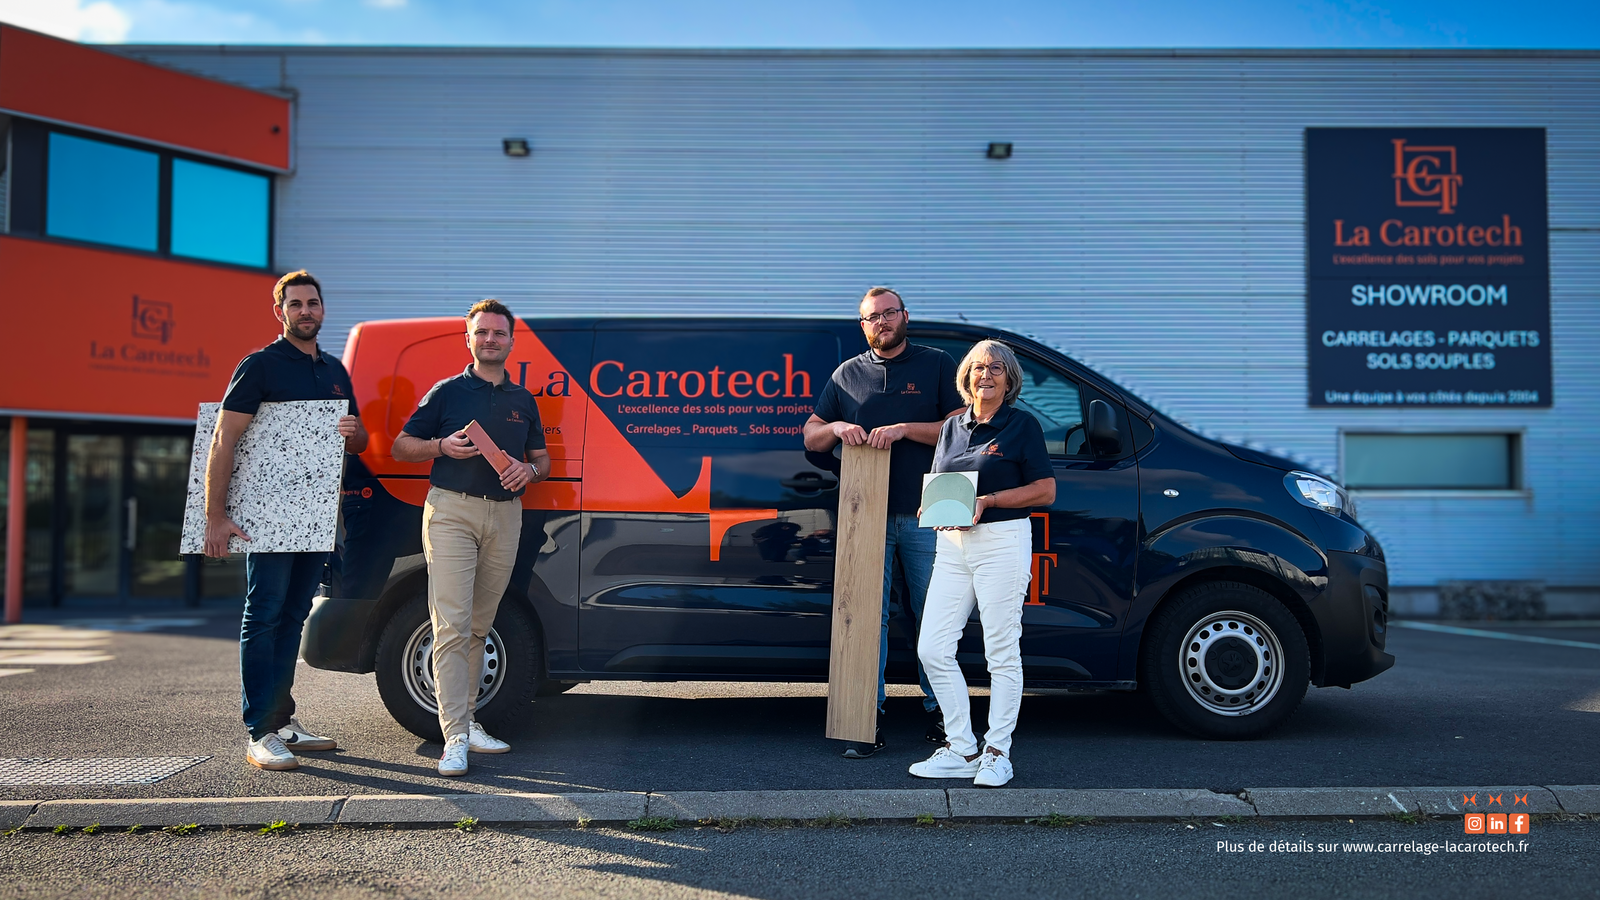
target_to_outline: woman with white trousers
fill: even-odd
[[[975,345],[962,360],[957,370],[957,388],[969,408],[944,421],[935,451],[934,472],[976,472],[978,477],[975,515],[971,527],[939,529],[936,556],[919,634],[918,655],[943,712],[947,743],[926,760],[911,765],[910,774],[925,778],[972,778],[976,786],[999,787],[1013,778],[1010,750],[1024,686],[1020,647],[1022,607],[1030,578],[1032,548],[1031,509],[1054,502],[1055,482],[1041,426],[1032,415],[1012,407],[1022,388],[1022,371],[1012,350],[1000,341],[986,340]],[[983,748],[973,735],[967,684],[956,661],[957,645],[975,605],[981,622],[990,681],[989,720]]]

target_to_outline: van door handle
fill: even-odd
[[[819,475],[808,473],[802,473],[794,477],[780,480],[780,484],[785,487],[800,490],[809,490],[814,491],[831,490],[837,488],[839,482],[835,479],[826,479]]]

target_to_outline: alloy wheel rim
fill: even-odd
[[[1255,616],[1239,611],[1225,611],[1206,616],[1191,628],[1180,646],[1177,661],[1180,677],[1191,699],[1210,713],[1234,717],[1250,715],[1271,702],[1278,692],[1284,680],[1281,643],[1272,629]]]
[[[438,711],[432,656],[434,641],[431,623],[425,621],[418,626],[407,642],[402,660],[404,685],[414,703],[435,715]],[[479,674],[476,707],[481,709],[494,697],[500,687],[504,664],[500,638],[492,627],[485,641],[483,667]]]

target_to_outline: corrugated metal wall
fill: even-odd
[[[1064,349],[1204,432],[1275,449],[1337,471],[1340,429],[1404,427],[1525,429],[1526,494],[1475,498],[1366,496],[1360,512],[1390,551],[1395,584],[1426,585],[1443,578],[1540,578],[1553,585],[1599,585],[1600,417],[1600,55],[678,52],[373,50],[132,47],[140,57],[298,96],[294,175],[279,180],[277,265],[310,268],[329,285],[331,347],[358,319],[460,312],[472,299],[499,295],[520,313],[849,314],[864,287],[881,282],[901,288],[915,316],[968,318],[1032,334]],[[1305,399],[1303,129],[1309,126],[1540,126],[1548,128],[1555,406],[1552,410],[1308,410]],[[510,135],[532,139],[532,158],[505,158],[499,142]],[[988,141],[1013,141],[1015,158],[1001,162],[983,158]]]

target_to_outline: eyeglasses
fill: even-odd
[[[885,321],[893,321],[898,315],[904,311],[903,307],[885,310],[879,313],[875,313],[869,316],[859,317],[859,322],[875,325]]]
[[[1004,365],[1000,363],[993,363],[987,366],[979,365],[972,366],[971,374],[976,375],[986,372],[993,377],[998,377],[1006,375],[1006,369]]]

